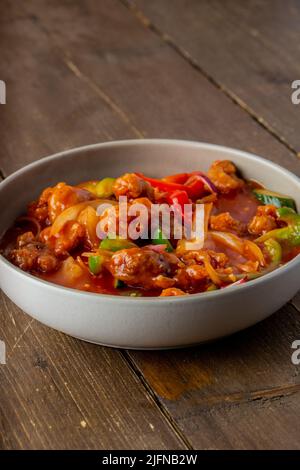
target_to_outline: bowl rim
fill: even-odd
[[[257,279],[251,280],[244,284],[234,286],[234,291],[230,287],[209,292],[205,292],[189,295],[160,297],[160,296],[135,297],[89,292],[67,287],[44,280],[24,271],[10,263],[7,259],[0,255],[0,263],[13,272],[19,277],[24,278],[38,287],[40,285],[51,290],[59,291],[63,294],[69,294],[79,298],[92,298],[102,300],[112,301],[153,303],[154,302],[187,302],[196,301],[201,299],[220,298],[233,294],[239,290],[244,289],[244,291],[252,289],[256,285],[265,283],[286,272],[298,265],[300,268],[300,254],[283,265]],[[232,155],[236,154],[240,157],[244,156],[258,162],[262,162],[271,168],[276,168],[294,181],[300,187],[300,180],[297,175],[277,164],[257,155],[241,150],[225,146],[203,142],[180,139],[128,139],[124,140],[111,141],[86,145],[62,151],[49,156],[43,157],[28,164],[16,171],[0,182],[0,192],[16,178],[45,162],[49,161],[58,160],[73,154],[95,149],[127,146],[134,145],[180,145],[210,149],[210,150],[229,151]]]

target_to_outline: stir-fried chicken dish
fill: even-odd
[[[17,267],[42,279],[68,287],[96,293],[132,296],[172,296],[187,295],[226,288],[247,282],[274,270],[300,253],[300,217],[292,197],[268,190],[256,182],[245,180],[231,161],[215,161],[206,173],[199,171],[177,174],[158,179],[139,173],[126,173],[116,178],[108,177],[72,185],[62,182],[43,190],[39,198],[28,205],[26,214],[20,216],[1,239],[1,254]],[[188,223],[185,208],[190,207],[190,225],[194,223],[194,214],[199,204],[203,210],[203,236],[189,239],[183,234],[179,239],[175,237],[174,220],[170,219],[171,232],[166,236],[160,217],[154,232],[150,228],[153,216],[151,208],[155,203],[176,208],[182,225]],[[139,236],[130,237],[129,225],[136,222],[131,210],[135,204],[145,207],[144,223],[140,218],[136,226]],[[121,216],[124,196],[127,200],[125,223]],[[99,236],[98,227],[101,222],[107,233]],[[99,205],[108,205],[102,212],[98,211]]]

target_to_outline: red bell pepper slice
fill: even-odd
[[[203,194],[205,190],[203,181],[201,177],[195,174],[191,174],[186,183],[184,184],[174,183],[147,177],[140,173],[136,173],[137,176],[148,182],[153,186],[161,190],[161,191],[171,193],[177,190],[183,191],[187,192],[188,196],[193,199],[199,197]]]
[[[152,186],[156,187],[162,191],[167,192],[173,192],[176,190],[186,190],[186,188],[183,184],[171,183],[165,181],[147,177],[140,173],[136,173],[137,176],[150,183]]]
[[[174,205],[177,204],[181,207],[183,213],[184,209],[184,205],[187,204],[189,204],[191,202],[186,191],[184,190],[177,190],[175,191],[169,195],[168,200],[169,203]]]
[[[186,182],[184,186],[188,192],[189,196],[194,199],[199,197],[202,196],[205,191],[204,183],[202,178],[201,176],[196,174],[192,174]]]
[[[191,201],[186,191],[184,190],[175,190],[174,192],[170,194],[167,200],[168,200],[169,204],[176,206],[179,205],[181,213],[182,220],[184,220],[184,205],[187,204],[191,203]]]
[[[167,183],[183,184],[186,182],[190,175],[189,173],[180,173],[178,174],[170,175],[166,177],[162,178],[162,181],[169,182]]]

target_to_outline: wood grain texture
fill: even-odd
[[[0,306],[0,338],[5,341],[7,349],[7,364],[0,366],[0,392],[1,396],[0,413],[0,448],[13,449],[119,449],[184,448],[184,444],[180,441],[141,384],[130,370],[119,351],[95,346],[74,339],[43,326],[23,313],[2,294]]]
[[[293,341],[300,338],[300,313],[288,304],[273,316],[256,326],[223,340],[186,351],[182,350],[161,352],[131,352],[130,356],[133,364],[168,411],[181,431],[187,436],[192,446],[196,448],[231,449],[300,448],[299,434],[300,386],[299,366],[293,365],[291,361],[292,350],[291,346]]]
[[[299,336],[299,313],[290,305],[262,324],[220,342],[187,350],[168,352],[137,352],[123,353],[83,343],[43,327],[23,314],[4,297],[1,307],[0,333],[8,344],[9,363],[0,368],[0,448],[181,448],[185,446],[199,448],[254,448],[299,447],[299,369],[291,364],[291,342]],[[96,141],[133,137],[171,137],[196,139],[238,147],[260,154],[300,174],[297,156],[249,115],[249,111],[236,104],[208,77],[178,53],[162,35],[153,32],[147,23],[118,0],[86,1],[31,0],[20,3],[4,0],[0,20],[0,44],[4,78],[8,85],[8,104],[0,109],[0,166],[5,174],[46,154]]]
[[[300,107],[291,103],[291,83],[299,77],[299,53],[298,46],[300,38],[299,24],[300,18],[299,2],[295,0],[250,0],[246,2],[231,0],[185,0],[154,0],[150,2],[146,0],[125,0],[132,6],[136,5],[148,22],[156,28],[165,39],[171,43],[189,61],[202,69],[206,75],[257,120],[297,153],[300,149],[300,122],[299,117]]]
[[[115,139],[138,137],[138,132],[130,123],[120,110],[116,110],[109,98],[94,90],[70,69],[67,57],[50,41],[48,35],[38,23],[34,15],[24,12],[22,3],[4,0],[1,5],[0,29],[1,59],[1,79],[5,80],[7,88],[7,104],[0,107],[0,167],[5,175],[30,162],[49,154],[77,146]]]
[[[111,0],[75,2],[52,0],[50,9],[48,1],[43,0],[37,2],[32,0],[23,5],[28,16],[34,15],[36,23],[48,36],[48,42],[67,58],[71,69],[92,87],[99,88],[126,113],[134,127],[145,137],[165,137],[195,139],[242,148],[267,157],[300,174],[300,165],[297,157],[276,140],[219,89],[193,67],[157,35],[137,19],[135,15],[118,0]]]

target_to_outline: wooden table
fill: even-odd
[[[0,107],[0,155],[1,177],[40,157],[69,148],[101,141],[129,138],[158,137],[193,139],[236,147],[260,154],[300,175],[300,107],[291,103],[291,82],[299,78],[300,3],[296,0],[252,0],[245,2],[233,0],[76,0],[31,0],[25,1],[2,0],[0,20],[1,78],[7,85],[7,104]],[[22,312],[2,294],[0,310],[0,338],[7,344],[7,364],[0,366],[0,449],[66,449],[223,449],[300,448],[300,367],[291,363],[291,343],[300,337],[300,300],[299,295],[270,318],[254,327],[216,343],[185,350],[158,352],[135,352],[104,348],[82,342],[45,327]]]

